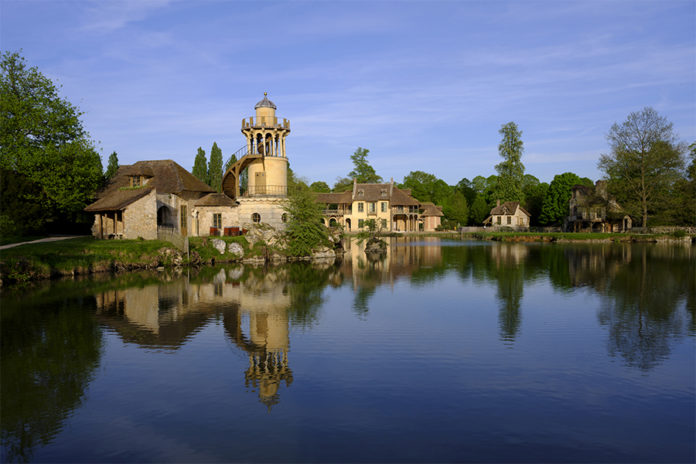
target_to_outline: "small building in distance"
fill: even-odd
[[[400,189],[394,185],[393,180],[388,183],[359,183],[354,179],[352,191],[336,193],[319,193],[316,198],[318,202],[325,205],[323,212],[325,225],[329,226],[340,225],[347,231],[358,231],[365,228],[369,220],[374,220],[377,228],[386,231],[400,231],[404,232],[431,231],[435,230],[434,224],[439,224],[442,213],[436,206],[427,207],[428,213],[421,209],[422,205],[419,201],[412,197],[409,189]]]
[[[606,181],[598,180],[593,188],[582,185],[576,185],[572,187],[569,203],[569,215],[566,219],[563,229],[567,231],[580,232],[626,232],[632,229],[632,219],[608,193]]]
[[[444,215],[442,211],[442,206],[438,206],[431,202],[422,202],[421,205],[421,216],[423,224],[423,231],[434,231],[438,229],[441,225],[441,219]]]
[[[518,230],[523,229],[529,229],[531,216],[517,201],[509,201],[501,204],[500,200],[497,200],[497,205],[490,212],[490,216],[483,221],[484,226],[491,226],[510,227]]]

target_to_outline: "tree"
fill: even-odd
[[[317,182],[313,182],[310,186],[310,190],[321,193],[327,193],[331,191],[331,190],[327,183],[322,181],[315,181]]]
[[[530,221],[532,225],[539,225],[544,201],[549,189],[549,184],[544,182],[531,186],[529,185],[525,187],[524,192],[525,199],[524,204],[525,209],[530,213],[531,217]]]
[[[106,181],[114,177],[119,168],[118,156],[115,150],[109,157],[108,162],[107,168],[105,174]]]
[[[444,202],[443,209],[443,213],[448,220],[452,223],[462,225],[466,225],[468,221],[469,211],[467,201],[463,193],[456,190],[448,201]]]
[[[210,154],[210,158],[208,168],[208,173],[209,185],[218,192],[221,192],[223,162],[221,150],[214,141]]]
[[[235,154],[232,154],[229,158],[225,164],[225,171],[229,170],[229,169],[233,164],[237,162],[237,159]]]
[[[474,201],[472,205],[470,215],[471,223],[477,225],[481,224],[486,218],[488,216],[491,209],[485,200],[482,195],[478,195]]]
[[[367,158],[369,151],[370,150],[358,147],[351,157],[355,168],[348,174],[348,178],[356,178],[358,183],[377,183],[382,182],[381,176],[377,175],[373,167],[368,163]]]
[[[455,187],[455,189],[463,194],[466,199],[468,205],[472,205],[476,197],[476,191],[473,182],[468,180],[467,178],[462,178]]]
[[[562,174],[556,175],[550,184],[542,203],[541,212],[539,218],[539,223],[543,225],[561,225],[569,213],[569,203],[572,193],[572,187],[575,185],[584,185],[591,188],[593,184],[589,178],[581,178],[572,172],[567,172]]]
[[[523,143],[521,139],[522,134],[514,122],[509,122],[501,127],[499,133],[503,136],[499,148],[499,154],[504,160],[494,167],[498,173],[498,184],[495,192],[496,198],[502,201],[523,201],[523,195],[522,188],[523,186],[524,166],[521,161],[521,157],[523,152]]]
[[[284,208],[290,216],[286,228],[286,232],[288,239],[288,253],[292,256],[306,256],[311,255],[312,251],[320,247],[329,245],[327,228],[322,224],[322,206],[315,201],[314,195],[305,185],[301,185],[290,193],[287,204]]]
[[[672,129],[672,124],[648,106],[639,112],[630,113],[622,124],[613,124],[607,137],[612,153],[601,155],[598,166],[608,177],[610,190],[625,209],[642,217],[642,226],[647,228],[649,211],[660,208],[659,201],[679,177],[684,165],[683,154],[684,148],[677,140]]]
[[[36,218],[37,222],[53,222],[52,230],[56,231],[65,226],[85,225],[89,221],[81,211],[92,199],[97,189],[103,185],[102,161],[79,118],[82,113],[68,101],[59,97],[57,87],[35,67],[28,67],[23,57],[16,53],[4,52],[0,64],[0,146],[2,150],[0,157],[0,168],[23,175],[38,187],[34,193],[26,197],[26,201],[40,204],[41,218]],[[25,224],[15,224],[20,230]]]
[[[200,147],[199,147],[194,161],[194,165],[192,170],[192,174],[204,183],[208,184],[208,169],[206,155],[204,150]]]
[[[353,186],[353,180],[349,178],[343,178],[339,177],[336,181],[333,188],[333,192],[343,192],[347,191],[352,190]]]

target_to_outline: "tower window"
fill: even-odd
[[[261,219],[261,217],[259,213],[253,213],[251,217],[252,221],[255,223],[260,223]]]

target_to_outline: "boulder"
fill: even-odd
[[[229,253],[235,256],[235,258],[242,258],[244,255],[244,249],[239,243],[235,243],[233,242],[228,245],[227,249],[228,253]]]
[[[333,249],[325,247],[321,247],[313,252],[311,256],[313,260],[318,260],[335,259],[336,255]]]
[[[226,248],[226,244],[223,240],[219,239],[213,239],[211,242],[213,247],[221,254],[224,254]]]

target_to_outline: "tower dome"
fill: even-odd
[[[264,98],[256,104],[254,108],[256,109],[263,108],[268,108],[277,109],[276,105],[271,101],[267,98],[267,92],[264,92]]]

